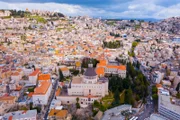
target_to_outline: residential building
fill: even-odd
[[[18,111],[7,113],[4,115],[3,116],[3,120],[37,120],[37,110],[36,109],[34,110],[20,111]]]
[[[153,75],[153,79],[152,77],[154,83],[155,83],[159,84],[164,77],[164,73],[158,72],[160,71],[155,71]]]
[[[19,72],[14,72],[13,74],[12,72],[11,79],[17,81],[15,82],[19,82],[21,80],[22,76]]]
[[[38,79],[39,82],[44,81],[50,81],[51,77],[50,74],[39,74]]]
[[[41,72],[39,71],[41,70],[37,69],[30,74],[29,75],[29,79],[30,83],[34,84],[35,85],[36,85],[39,73]]]
[[[63,76],[67,77],[68,75],[69,77],[70,73],[69,69],[65,66],[64,67],[60,67],[60,69],[62,72]]]
[[[9,104],[15,104],[16,103],[16,99],[18,99],[14,96],[4,96],[0,97],[0,102],[6,103]]]
[[[34,90],[34,94],[32,96],[32,100],[35,105],[41,104],[42,105],[46,105],[48,102],[49,97],[52,89],[52,85],[51,82],[47,81],[41,81],[43,82],[39,82],[39,84]]]
[[[0,11],[0,17],[3,17],[10,16],[11,12],[9,11]]]
[[[100,63],[97,64],[96,72],[97,72],[99,76],[103,76],[105,74],[116,74],[123,78],[127,77],[126,76],[126,66],[122,65],[118,65],[106,63],[108,62],[105,60],[100,60]]]
[[[60,120],[69,120],[67,119],[68,115],[68,111],[66,110],[59,110],[51,109],[48,115],[48,119],[51,120],[55,120],[53,119]]]
[[[169,96],[169,94],[160,93],[159,95],[158,106],[158,110],[159,114],[160,114],[172,120],[179,120],[180,116],[180,106],[173,103],[171,96]]]
[[[152,115],[151,113],[149,120],[169,120],[169,119],[159,114],[157,114],[153,113]]]

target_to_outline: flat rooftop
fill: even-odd
[[[178,114],[180,114],[180,106],[176,105],[171,103],[170,96],[162,95],[164,94],[159,94],[159,100],[160,104],[164,106],[166,108],[177,113]]]
[[[103,116],[102,120],[124,120],[125,118],[125,117],[121,115],[121,112],[125,110],[127,110],[131,108],[131,105],[120,105],[120,106],[110,109],[104,112],[104,116]]]
[[[159,114],[151,114],[150,119],[151,120],[170,120],[168,119],[163,116]]]

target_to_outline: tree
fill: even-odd
[[[180,82],[179,82],[176,88],[176,91],[179,92],[180,90]]]
[[[79,97],[76,98],[77,103],[79,103]]]
[[[93,104],[94,107],[99,107],[100,104],[99,103],[96,99]]]
[[[29,106],[30,104],[30,110],[32,110],[33,106],[33,102],[30,102]]]
[[[176,95],[177,98],[180,99],[180,93],[179,91]]]
[[[36,69],[34,65],[33,64],[32,66],[35,71]]]
[[[76,103],[76,108],[79,109],[80,108],[80,104],[78,103]]]
[[[136,66],[137,69],[140,69],[140,65],[139,61],[137,61]]]
[[[114,107],[120,105],[120,101],[119,90],[117,88],[114,94],[114,101],[112,103],[113,108]]]
[[[128,89],[131,85],[131,82],[129,78],[125,78],[124,80],[123,78],[122,84],[123,82],[123,87],[124,89]]]
[[[134,97],[132,96],[133,94],[132,90],[129,86],[129,90],[128,88],[125,92],[125,103],[128,104],[132,104],[133,100],[132,98]]]
[[[157,103],[158,101],[158,95],[157,94],[153,94],[152,97],[154,102]]]
[[[64,78],[62,71],[59,69],[59,81],[61,81],[62,82]]]
[[[132,47],[135,48],[138,44],[139,43],[135,41],[132,43]]]
[[[81,74],[84,74],[84,70],[85,69],[81,68]]]
[[[152,86],[152,94],[157,94],[158,88],[157,90],[156,86]]]

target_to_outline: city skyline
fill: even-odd
[[[148,19],[146,18],[163,19],[173,17],[180,16],[180,2],[177,0],[170,1],[166,0],[153,0],[149,1],[139,0],[129,0],[127,1],[123,0],[117,1],[119,0],[107,0],[103,1],[103,3],[99,0],[89,0],[82,2],[84,1],[78,0],[74,1],[70,0],[40,0],[34,1],[36,0],[15,0],[17,1],[11,0],[1,0],[0,3],[0,9],[11,9],[24,10],[27,8],[30,10],[34,9],[45,10],[60,12],[66,15],[67,16],[82,16],[87,15],[91,17],[98,17],[112,19],[129,18]]]

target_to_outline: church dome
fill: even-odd
[[[84,74],[86,76],[93,77],[91,76],[96,76],[97,75],[94,68],[90,67],[88,68],[87,69]]]

